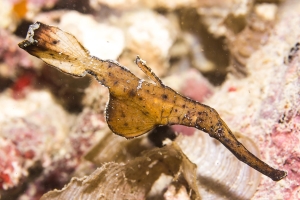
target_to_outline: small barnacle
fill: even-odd
[[[30,26],[27,38],[18,45],[31,54],[41,59],[48,64],[53,66],[64,72],[72,75],[81,77],[88,73],[95,77],[99,82],[109,89],[110,95],[109,101],[106,108],[106,120],[110,129],[115,133],[129,139],[139,136],[161,125],[173,125],[177,124],[187,126],[194,127],[205,132],[222,143],[228,149],[240,160],[275,181],[280,180],[286,176],[286,172],[272,168],[247,150],[236,138],[225,122],[221,118],[215,109],[183,96],[172,89],[164,85],[161,81],[146,64],[146,63],[137,56],[136,61],[137,66],[155,83],[143,81],[117,62],[110,60],[102,60],[93,56],[90,56],[88,51],[80,44],[74,36],[55,27],[36,22],[35,24]],[[54,44],[50,42],[54,40],[64,41]],[[122,117],[125,111],[127,117]],[[171,112],[176,108],[177,112]],[[89,63],[93,60],[93,64]],[[93,67],[97,64],[97,68]]]

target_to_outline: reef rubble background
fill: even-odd
[[[97,179],[99,185],[91,187],[104,199],[118,199],[126,197],[130,199],[193,199],[199,196],[203,199],[300,199],[300,108],[299,83],[300,67],[300,2],[296,0],[179,0],[172,1],[152,0],[120,0],[116,1],[100,0],[60,0],[2,0],[0,4],[0,119],[0,194],[2,199],[55,199],[61,195],[86,195],[87,185]],[[71,33],[94,55],[102,59],[114,59],[142,78],[146,78],[134,63],[136,55],[140,56],[167,85],[182,94],[215,108],[224,120],[248,149],[273,167],[288,171],[288,176],[279,182],[275,182],[238,161],[228,150],[206,134],[194,129],[180,126],[164,127],[141,137],[129,141],[110,132],[105,121],[104,112],[109,92],[91,77],[73,78],[50,67],[18,48],[17,44],[25,38],[29,25],[36,21],[57,26],[63,30]],[[158,149],[167,139],[174,141],[173,145]],[[170,159],[160,163],[157,153],[166,156]],[[64,188],[61,193],[48,192],[55,189],[60,190],[70,182],[69,186]],[[137,176],[148,179],[148,183],[139,182]],[[195,172],[197,177],[196,184],[192,177]]]

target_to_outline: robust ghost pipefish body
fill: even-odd
[[[80,44],[74,36],[55,27],[37,22],[30,26],[26,39],[18,45],[32,55],[38,57],[48,64],[53,66],[62,71],[71,75],[80,77],[84,76],[88,73],[95,77],[99,82],[109,89],[110,97],[106,109],[106,118],[109,128],[116,134],[129,138],[135,137],[143,134],[160,125],[170,125],[177,124],[194,127],[207,133],[212,137],[218,140],[240,160],[277,182],[286,176],[286,172],[272,168],[248,151],[235,137],[229,128],[216,111],[212,108],[183,96],[163,84],[161,80],[154,74],[144,61],[137,57],[136,62],[137,66],[155,83],[151,83],[138,78],[127,69],[114,61],[108,60],[102,60],[90,55],[86,49]]]

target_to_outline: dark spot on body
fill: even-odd
[[[108,76],[111,76],[113,74],[110,72],[109,71]]]
[[[199,124],[203,122],[204,120],[203,119],[198,117],[196,120],[196,124]]]
[[[127,121],[126,123],[125,121],[124,126],[126,126],[127,128],[128,124]]]
[[[143,100],[143,98],[141,97],[139,97],[139,100]]]
[[[229,139],[228,138],[224,138],[224,142],[229,145],[231,145],[231,143]]]
[[[183,106],[182,104],[182,108],[186,108],[186,107],[185,103]]]
[[[90,70],[86,70],[86,72],[95,77],[97,77],[96,73]]]
[[[112,67],[112,63],[108,63],[108,68],[111,68]]]
[[[59,40],[53,40],[52,43],[53,44],[55,45],[61,41]]]
[[[130,97],[134,97],[136,95],[136,91],[132,89],[132,90],[129,91],[129,95]]]
[[[118,81],[116,81],[115,80],[114,85],[117,85],[118,83]]]
[[[178,112],[178,110],[176,109],[173,111]]]
[[[168,99],[168,96],[165,94],[163,94],[162,97],[164,100]]]
[[[217,132],[218,137],[223,137],[224,135],[224,130],[222,128],[218,128],[220,129],[217,129],[216,134]]]

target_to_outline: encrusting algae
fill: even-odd
[[[278,181],[287,176],[286,172],[272,168],[248,151],[235,137],[230,129],[213,108],[190,99],[179,94],[164,84],[138,56],[136,59],[136,64],[154,83],[149,82],[138,78],[127,69],[115,61],[109,60],[102,60],[94,56],[90,56],[88,51],[80,44],[74,36],[55,27],[38,22],[30,26],[26,39],[18,45],[32,55],[38,57],[48,64],[66,73],[79,77],[83,77],[88,73],[95,77],[100,83],[109,89],[110,97],[106,109],[106,120],[110,129],[117,134],[129,138],[137,137],[149,131],[158,126],[178,124],[196,128],[207,133],[212,137],[218,140],[240,160],[275,181]]]

